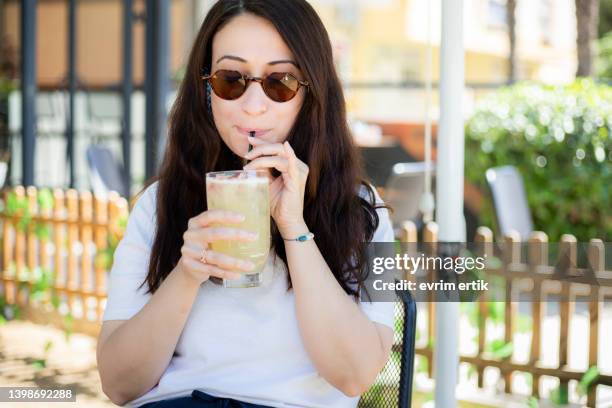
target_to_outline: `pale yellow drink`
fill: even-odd
[[[226,224],[216,223],[215,226],[225,226],[247,230],[258,234],[258,239],[253,241],[242,241],[231,240],[215,241],[211,243],[212,250],[237,258],[253,262],[256,266],[253,270],[242,274],[241,278],[234,280],[224,280],[224,287],[248,287],[259,286],[262,282],[262,272],[268,256],[270,247],[270,216],[268,178],[266,171],[227,171],[206,173],[206,188],[208,209],[221,209],[239,213],[245,215],[245,221],[238,223]]]

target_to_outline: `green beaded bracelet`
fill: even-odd
[[[292,239],[288,239],[282,238],[286,241],[294,241],[303,242],[308,240],[312,240],[314,238],[314,234],[312,232],[308,232],[308,233],[301,235],[296,238]]]

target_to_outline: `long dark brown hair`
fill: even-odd
[[[242,169],[242,159],[233,153],[221,139],[206,104],[206,88],[201,78],[203,72],[210,72],[213,37],[218,30],[239,14],[250,13],[265,18],[273,24],[294,55],[297,63],[310,85],[295,123],[287,138],[299,159],[310,166],[304,200],[304,219],[315,236],[316,244],[336,279],[347,294],[357,296],[360,285],[365,278],[365,249],[362,243],[370,241],[379,223],[373,190],[364,178],[361,162],[347,125],[343,92],[333,64],[331,44],[324,26],[314,9],[304,0],[220,0],[211,8],[200,29],[190,54],[185,73],[169,118],[168,142],[159,174],[146,184],[158,181],[157,198],[157,229],[151,253],[148,274],[144,283],[148,283],[148,293],[154,293],[181,258],[182,237],[187,228],[188,220],[206,210],[205,172]],[[272,250],[287,264],[283,239],[273,224],[272,233]],[[361,187],[366,189],[365,199],[358,194]],[[287,287],[291,288],[290,276]]]

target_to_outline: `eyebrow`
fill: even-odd
[[[215,62],[218,63],[224,59],[228,59],[237,61],[245,63],[249,62],[248,61],[240,57],[231,55],[224,55]],[[297,68],[299,68],[297,64],[297,63],[292,60],[286,59],[282,59],[284,60],[279,60],[268,62],[267,65],[274,65],[286,63],[289,63],[293,65]]]

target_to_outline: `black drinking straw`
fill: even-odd
[[[248,148],[248,152],[250,152],[253,148],[252,144],[249,143]],[[255,137],[255,133],[257,132],[254,131],[250,131],[250,135],[251,137]],[[246,163],[248,164],[250,161],[251,160],[247,160]]]

